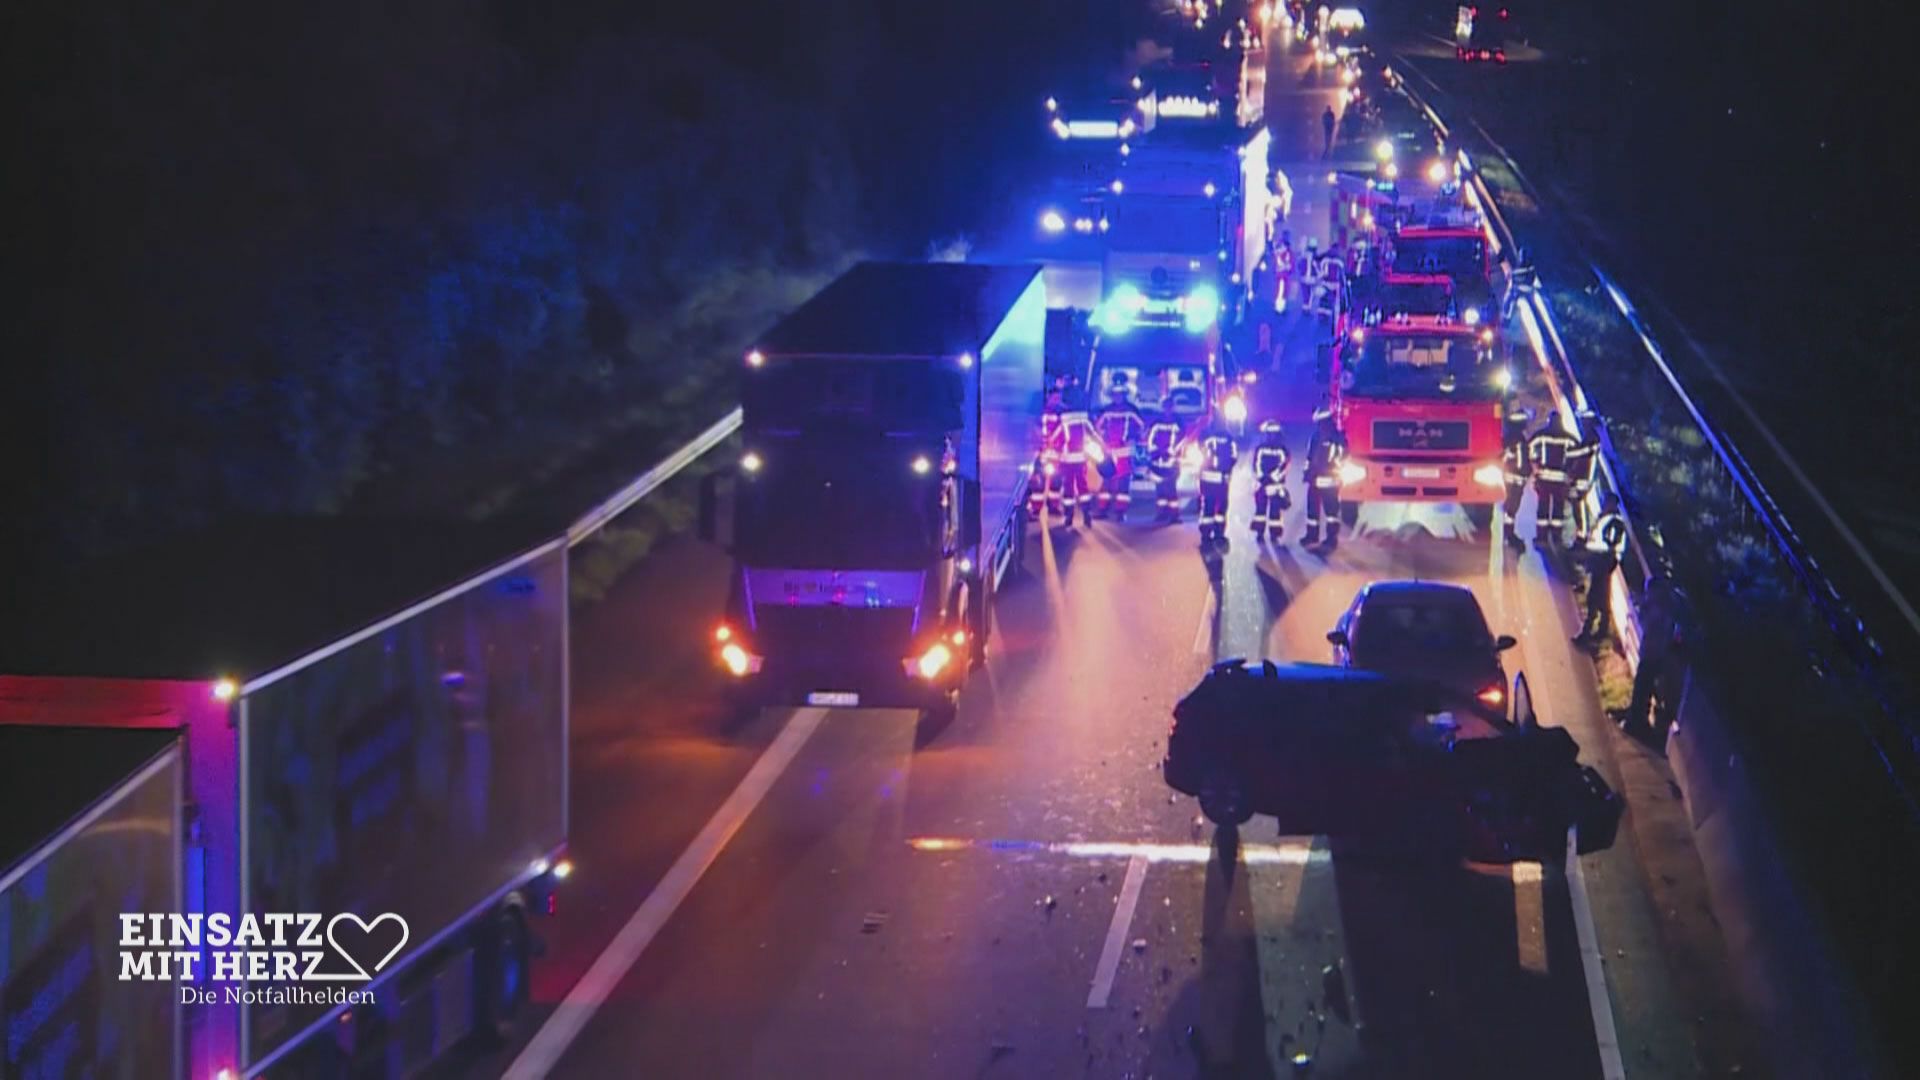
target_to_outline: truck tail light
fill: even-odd
[[[720,659],[730,673],[737,677],[741,677],[759,672],[764,659],[751,653],[738,642],[729,641],[720,649]]]

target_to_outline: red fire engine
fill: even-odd
[[[1484,528],[1503,493],[1501,422],[1512,374],[1495,358],[1492,330],[1449,317],[1398,315],[1351,329],[1335,348],[1330,391],[1336,421],[1347,443],[1347,457],[1340,470],[1342,514],[1351,524],[1360,502],[1377,501],[1458,503]]]

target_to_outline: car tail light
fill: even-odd
[[[937,641],[918,657],[907,661],[910,672],[930,681],[937,677],[945,669],[952,659],[952,651],[945,642]]]
[[[1482,702],[1488,705],[1497,707],[1502,705],[1505,700],[1505,690],[1500,684],[1494,684],[1480,691],[1476,696]]]

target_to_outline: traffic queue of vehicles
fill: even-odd
[[[1127,91],[1094,93],[1096,119],[1051,97],[1044,112],[1062,169],[1035,216],[1037,267],[863,264],[762,336],[743,365],[744,451],[737,472],[710,477],[702,502],[702,532],[727,543],[734,559],[727,609],[712,644],[743,703],[911,707],[941,724],[953,717],[964,679],[987,655],[990,604],[1028,543],[1022,501],[1071,525],[1077,512],[1127,511],[1134,477],[1152,481],[1161,518],[1178,517],[1182,475],[1199,480],[1203,537],[1224,536],[1226,483],[1248,415],[1226,328],[1283,290],[1269,261],[1291,187],[1268,163],[1268,133],[1241,130],[1204,66],[1161,65],[1132,78]],[[1509,684],[1500,657],[1515,641],[1492,633],[1470,591],[1450,586],[1382,581],[1363,590],[1329,635],[1336,665],[1221,664],[1177,709],[1164,775],[1223,826],[1271,812],[1286,832],[1398,836],[1424,850],[1496,861],[1556,858],[1573,826],[1582,852],[1610,844],[1620,805],[1563,731],[1538,728],[1523,675]],[[1307,457],[1310,538],[1317,514],[1329,540],[1369,500],[1458,503],[1483,524],[1503,494],[1501,425],[1510,378],[1499,358],[1493,275],[1477,217],[1461,201],[1458,170],[1431,135],[1385,127],[1373,173],[1336,181],[1335,231],[1354,259],[1327,281],[1327,405]],[[1254,525],[1278,537],[1288,462],[1275,428],[1251,454],[1262,499]],[[1360,92],[1359,12],[1324,13],[1317,43]]]

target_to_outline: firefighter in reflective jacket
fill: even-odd
[[[1028,505],[1029,517],[1038,520],[1043,500],[1058,515],[1060,508],[1058,465],[1062,418],[1064,407],[1061,395],[1056,391],[1048,394],[1041,421],[1041,452],[1030,477]]]
[[[1526,425],[1530,417],[1524,409],[1514,408],[1507,413],[1504,426],[1502,464],[1505,485],[1504,516],[1503,520],[1505,543],[1516,549],[1525,549],[1516,529],[1519,511],[1530,473]]]
[[[1283,512],[1291,506],[1291,500],[1286,488],[1286,475],[1290,462],[1290,456],[1284,444],[1283,430],[1279,421],[1270,419],[1260,425],[1262,439],[1253,456],[1255,512],[1250,526],[1256,536],[1263,534],[1277,541],[1283,535]]]
[[[1307,491],[1307,501],[1305,531],[1307,544],[1314,545],[1323,543],[1328,547],[1336,546],[1340,527],[1339,471],[1346,454],[1344,441],[1333,422],[1330,409],[1323,405],[1314,412],[1315,429],[1308,446],[1304,477]]]
[[[1103,477],[1103,484],[1095,503],[1095,511],[1103,516],[1110,508],[1123,520],[1131,504],[1131,488],[1135,447],[1147,431],[1144,419],[1134,404],[1130,386],[1116,389],[1114,398],[1100,413],[1094,423],[1099,440],[1113,464],[1111,477]]]
[[[1231,477],[1237,461],[1237,450],[1226,427],[1216,420],[1200,441],[1201,459],[1199,478],[1200,502],[1199,526],[1202,543],[1224,542]]]
[[[1545,424],[1530,436],[1528,443],[1528,458],[1536,495],[1536,547],[1543,544],[1559,547],[1564,541],[1571,481],[1569,459],[1577,441],[1561,427],[1559,413],[1549,413]]]
[[[1090,455],[1097,458],[1103,455],[1083,401],[1070,399],[1061,414],[1059,437],[1060,444],[1058,493],[1064,508],[1064,523],[1070,527],[1074,526],[1076,509],[1090,516],[1092,497],[1088,476]]]
[[[1571,640],[1576,644],[1598,643],[1610,637],[1612,632],[1611,605],[1612,582],[1626,548],[1628,529],[1624,516],[1620,513],[1618,496],[1609,491],[1601,500],[1601,513],[1586,536],[1587,565],[1589,576],[1585,613],[1580,633]]]
[[[1598,419],[1591,411],[1581,410],[1575,415],[1581,430],[1578,442],[1568,452],[1568,471],[1570,482],[1569,508],[1576,535],[1585,536],[1591,531],[1590,512],[1587,502],[1595,480],[1599,455]]]
[[[1153,474],[1156,491],[1157,520],[1178,521],[1180,517],[1178,482],[1181,470],[1181,456],[1185,440],[1182,426],[1173,420],[1164,417],[1153,422],[1147,429],[1146,440],[1147,462]]]

